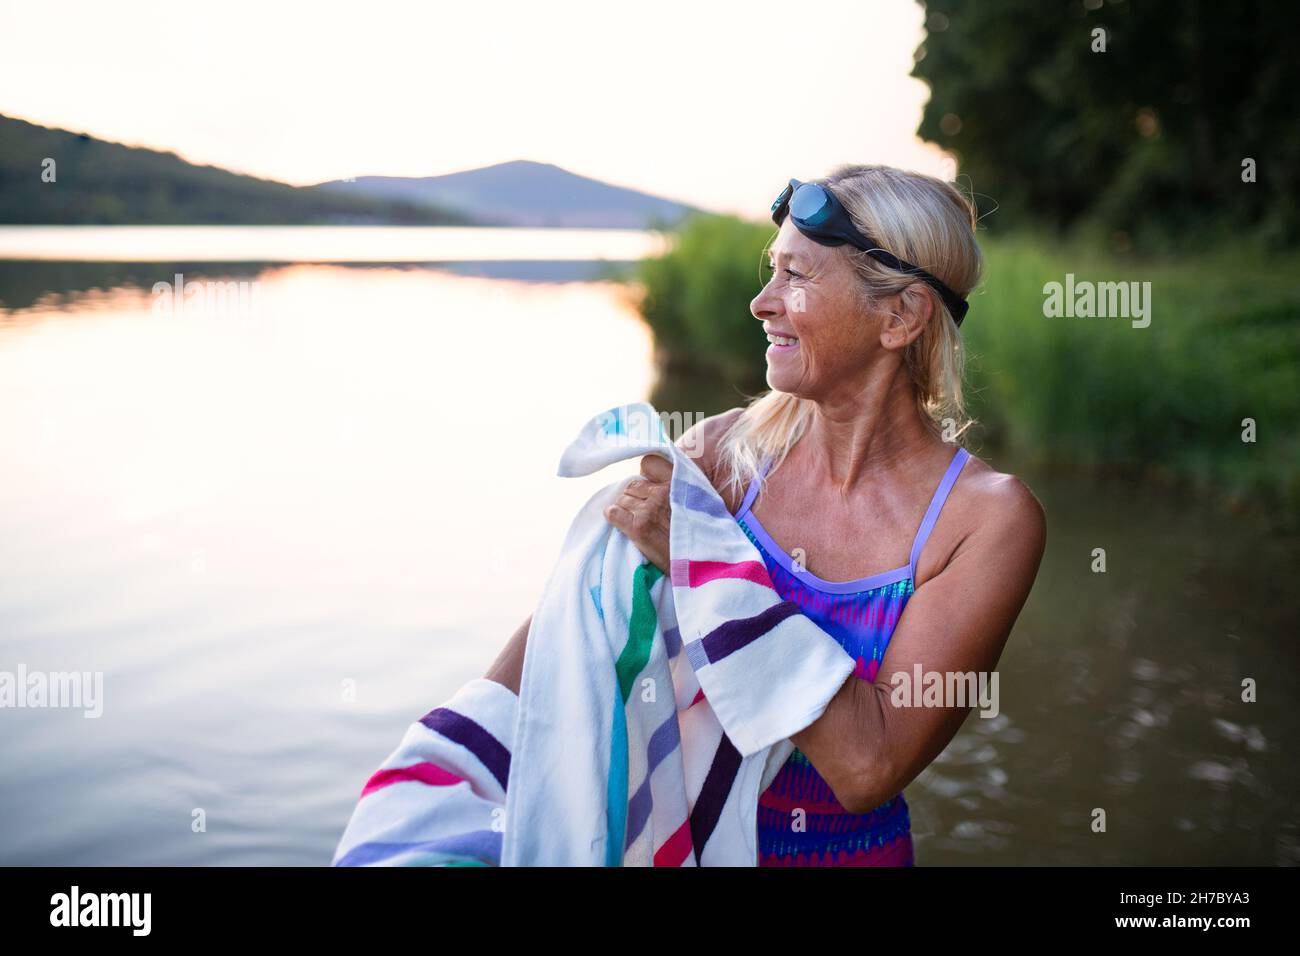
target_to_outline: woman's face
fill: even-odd
[[[767,352],[767,383],[772,389],[812,399],[824,399],[841,386],[860,391],[873,351],[881,348],[878,335],[868,334],[874,328],[858,294],[858,280],[841,247],[826,247],[801,234],[787,215],[770,249],[769,262],[773,267],[768,282],[751,303],[751,313],[762,322],[770,343]]]

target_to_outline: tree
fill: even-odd
[[[1198,0],[1169,4],[1104,0],[931,0],[925,2],[927,37],[917,51],[913,74],[932,88],[918,133],[957,155],[962,179],[976,194],[991,229],[1026,226],[1100,234],[1120,248],[1205,248],[1248,233],[1270,247],[1293,243],[1300,237],[1297,181],[1300,176],[1300,127],[1292,100],[1300,79],[1290,47],[1300,22],[1300,5],[1249,0],[1229,5]],[[1243,161],[1255,160],[1257,182],[1243,182]]]

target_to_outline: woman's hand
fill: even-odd
[[[629,482],[615,504],[608,506],[604,512],[606,518],[633,541],[647,558],[663,572],[668,574],[669,531],[671,514],[669,496],[672,466],[660,456],[651,454],[643,457],[641,464],[642,476]],[[531,614],[517,630],[484,676],[519,694],[527,642],[532,620]]]
[[[663,457],[650,453],[641,459],[641,477],[629,482],[616,502],[605,509],[604,514],[609,523],[624,533],[641,551],[648,560],[667,575],[669,566],[669,534],[671,514],[669,495],[672,467]]]

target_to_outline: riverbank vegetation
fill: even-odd
[[[1081,242],[1053,242],[1028,234],[981,238],[987,261],[986,278],[971,297],[971,311],[963,326],[968,358],[968,400],[977,422],[971,445],[1050,465],[1126,472],[1143,478],[1181,483],[1237,502],[1262,497],[1300,514],[1300,286],[1300,254],[1195,253],[1169,257],[1118,257]],[[763,284],[760,265],[775,228],[720,215],[689,220],[666,255],[641,262],[636,277],[643,290],[641,311],[655,335],[661,381],[652,400],[657,406],[715,413],[765,389],[765,339],[748,306]],[[1046,316],[1044,286],[1068,281],[1150,283],[1145,328],[1126,316]]]

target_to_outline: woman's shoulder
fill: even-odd
[[[917,566],[916,583],[917,588],[943,571],[964,554],[964,567],[997,567],[1002,574],[1013,567],[1021,570],[1012,577],[1032,582],[1046,545],[1046,520],[1043,508],[1027,485],[1016,476],[998,471],[971,453],[944,505],[942,514]]]
[[[680,436],[676,443],[711,477],[717,463],[722,438],[744,409],[739,406],[720,413],[700,419]]]
[[[744,407],[736,407],[720,413],[700,419],[683,433],[676,443],[693,459],[713,485],[721,491],[718,468],[722,439],[743,412]],[[729,508],[734,502],[728,501]]]
[[[982,537],[1012,538],[1040,551],[1046,535],[1046,516],[1042,505],[1027,484],[1015,475],[998,471],[972,452],[964,469],[963,479],[953,489],[954,504],[966,515],[969,532],[980,532]]]

